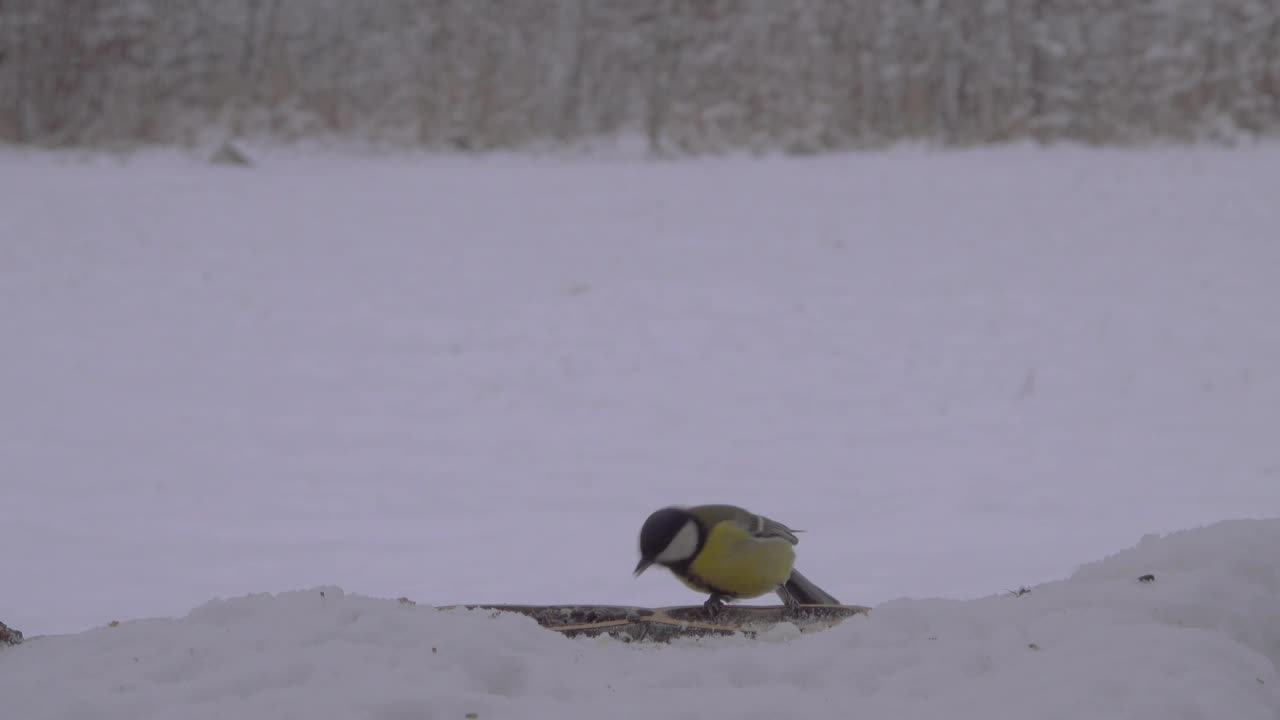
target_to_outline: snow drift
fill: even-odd
[[[0,695],[12,703],[5,717],[26,720],[175,718],[368,718],[383,720],[446,718],[784,718],[788,717],[929,718],[1223,718],[1273,720],[1280,712],[1280,520],[1236,520],[1161,537],[1147,536],[1135,547],[1081,568],[1068,579],[1035,587],[1027,595],[999,594],[973,601],[896,599],[828,631],[803,635],[784,625],[755,640],[714,638],[663,645],[627,644],[611,639],[566,639],[521,616],[436,609],[353,595],[332,587],[211,601],[181,618],[134,621],[72,635],[42,637],[0,653]]]

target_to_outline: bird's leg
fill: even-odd
[[[795,596],[785,585],[779,585],[776,589],[776,593],[783,602],[785,606],[784,617],[796,611],[800,604],[799,600]]]
[[[713,593],[703,605],[709,616],[716,617],[724,604],[724,596],[718,593]]]

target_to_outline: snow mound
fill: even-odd
[[[1001,594],[974,600],[895,600],[822,633],[802,635],[785,625],[758,639],[718,638],[661,645],[627,644],[607,638],[565,639],[520,616],[406,605],[325,588],[213,601],[180,618],[134,621],[72,635],[42,637],[0,653],[0,695],[10,703],[6,717],[34,720],[58,718],[238,718],[368,718],[376,720],[467,718],[729,718],[771,720],[793,717],[924,718],[1214,718],[1275,720],[1280,709],[1280,520],[1232,521],[1143,540],[1136,546],[1020,596]]]

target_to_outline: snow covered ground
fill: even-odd
[[[22,683],[36,687],[23,717],[171,717],[183,702],[182,717],[257,717],[479,717],[715,716],[775,717],[793,699],[813,715],[844,712],[869,717],[1222,717],[1276,717],[1280,649],[1275,524],[1229,524],[1152,543],[1045,586],[1144,537],[1234,518],[1280,518],[1280,146],[1120,152],[1021,147],[940,154],[919,150],[794,160],[736,158],[667,163],[606,160],[302,157],[278,153],[254,170],[214,168],[171,158],[89,162],[40,154],[0,154],[0,552],[0,620],[33,635],[71,632],[0,652],[0,698]],[[636,530],[658,505],[734,501],[803,529],[799,567],[845,602],[876,605],[873,615],[814,636],[658,649],[559,639],[521,619],[440,616],[424,605],[469,602],[685,604],[701,600],[660,572],[632,579]],[[404,595],[424,604],[410,609],[382,599]],[[1018,599],[998,593],[1023,584],[1036,590]]]
[[[1137,547],[1081,569],[1068,580],[1036,587],[1030,594],[970,600],[895,600],[829,630],[801,636],[791,625],[778,626],[756,639],[729,638],[629,645],[609,638],[567,640],[520,616],[402,606],[393,601],[345,594],[333,587],[214,601],[177,620],[142,620],[71,635],[40,638],[0,653],[0,696],[9,719],[40,720],[367,718],[371,720],[629,718],[776,720],[780,718],[1098,718],[1275,720],[1280,708],[1280,520],[1240,521],[1143,541]],[[1135,578],[1155,569],[1156,581],[1144,585]]]

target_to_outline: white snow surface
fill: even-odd
[[[163,155],[122,160],[5,151],[0,160],[0,620],[33,635],[52,635],[0,653],[0,687],[34,684],[22,717],[157,717],[191,701],[189,716],[281,717],[334,708],[334,717],[544,717],[563,711],[672,714],[771,717],[802,696],[809,712],[884,717],[1222,717],[1275,717],[1276,533],[1271,524],[1229,524],[1144,545],[1056,584],[1080,565],[1145,537],[1235,519],[1280,518],[1280,145],[1123,151],[1021,147],[943,153],[913,148],[846,156],[646,162],[626,158],[382,157],[264,153],[255,169],[219,168]],[[656,649],[557,638],[522,619],[440,614],[426,606],[468,602],[669,605],[701,601],[662,571],[632,579],[638,525],[659,505],[733,501],[802,529],[798,567],[845,602],[876,606],[874,614],[818,635]],[[1036,589],[1020,599],[998,593],[1024,584]]]
[[[1068,580],[1041,585],[1023,596],[999,595],[973,600],[895,600],[826,631],[801,634],[787,623],[757,637],[681,640],[666,646],[601,639],[568,639],[539,627],[524,616],[404,606],[393,601],[346,594],[334,587],[212,601],[180,619],[133,621],[72,635],[46,637],[0,652],[0,692],[9,718],[32,720],[185,718],[369,718],[373,720],[460,718],[730,718],[769,720],[796,717],[906,718],[1110,718],[1275,720],[1280,707],[1280,520],[1238,520],[1142,541],[1136,547],[1080,569]],[[1135,578],[1153,571],[1157,580],[1144,585]]]

